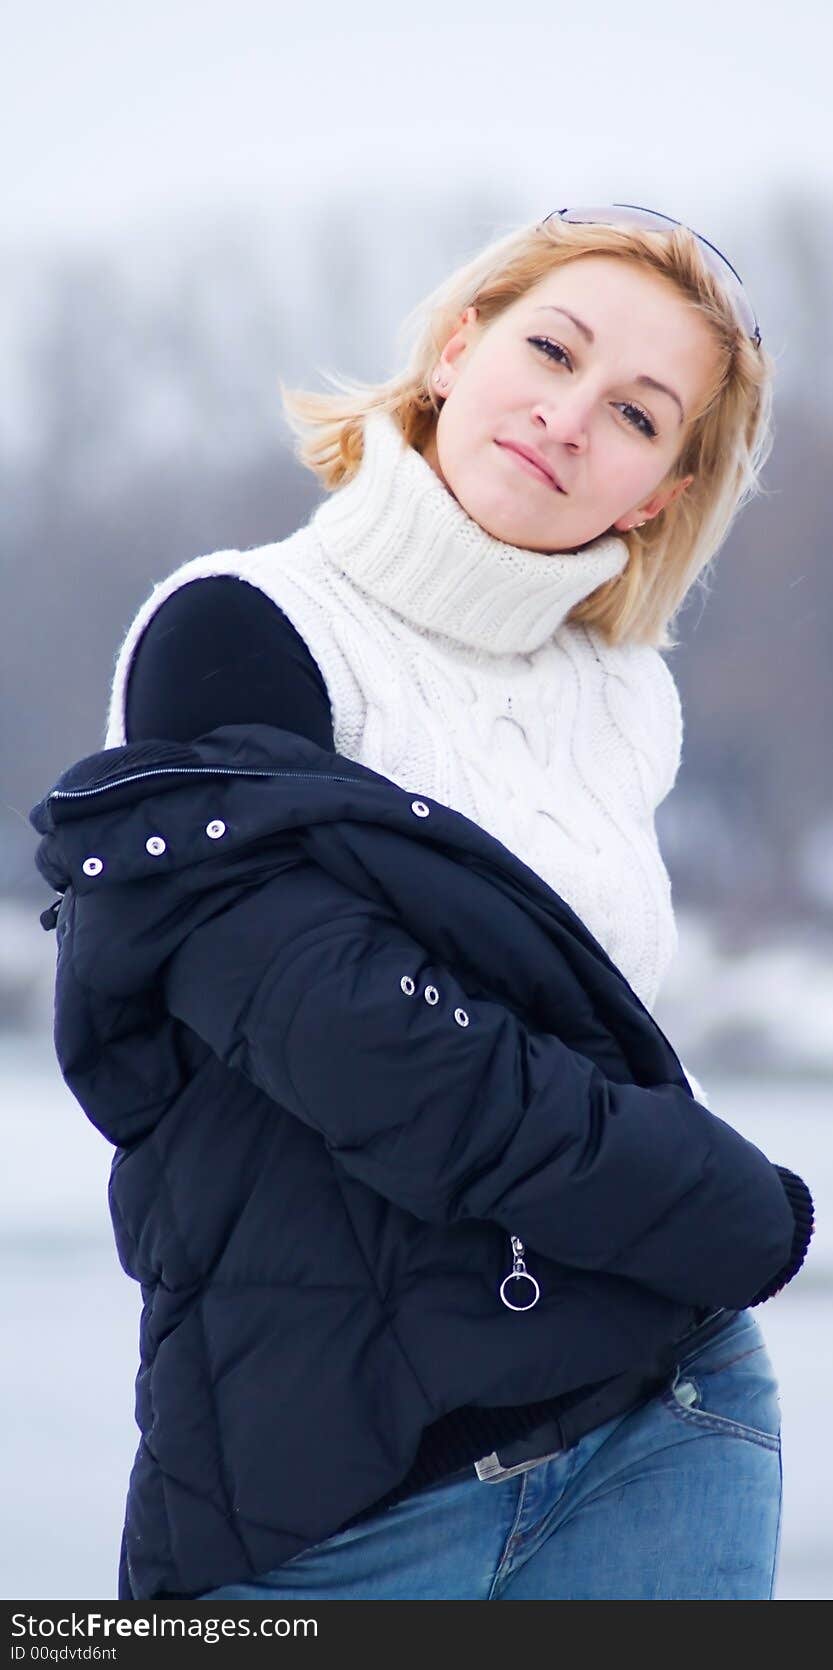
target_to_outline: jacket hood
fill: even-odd
[[[34,859],[41,874],[59,894],[71,889],[84,909],[83,959],[95,988],[125,995],[151,984],[161,963],[206,912],[216,913],[219,890],[230,903],[242,891],[304,856],[385,909],[436,955],[459,957],[467,942],[477,945],[475,968],[488,961],[505,996],[523,994],[533,1016],[550,1014],[551,999],[530,976],[528,933],[536,928],[546,957],[557,951],[589,992],[608,990],[611,971],[622,984],[623,1017],[640,1012],[639,1032],[648,1024],[669,1053],[669,1075],[688,1087],[681,1063],[627,979],[566,900],[492,835],[453,808],[298,735],[269,725],[223,726],[189,744],[156,740],[100,750],[68,767],[28,815],[41,840]],[[495,889],[517,908],[518,938],[506,929],[513,916],[495,910]],[[461,863],[472,886],[459,888]]]

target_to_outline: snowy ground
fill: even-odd
[[[0,1253],[6,1281],[2,1311],[4,1374],[0,1394],[4,1511],[0,1545],[0,1596],[13,1600],[113,1599],[125,1493],[137,1438],[132,1416],[139,1292],[119,1268],[109,1228],[105,1190],[111,1150],[87,1121],[57,1076],[48,1041],[13,1043],[0,1043],[0,1097],[5,1165],[0,1183]],[[778,1599],[833,1599],[833,1451],[825,1439],[833,1384],[833,1086],[768,1081],[719,1082],[712,1077],[705,1086],[713,1108],[770,1154],[803,1174],[815,1191],[819,1227],[810,1265],[790,1290],[757,1312],[778,1371],[783,1413],[784,1514]]]

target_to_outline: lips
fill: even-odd
[[[527,474],[536,475],[554,490],[563,493],[565,492],[551,467],[543,457],[536,449],[525,444],[503,441],[497,441],[498,445],[510,452],[529,466]]]

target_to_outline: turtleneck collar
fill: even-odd
[[[532,653],[552,637],[573,607],[625,567],[628,553],[624,538],[605,534],[580,551],[550,554],[524,550],[489,535],[461,506],[420,453],[408,445],[396,419],[388,412],[372,411],[364,421],[364,452],[357,474],[320,504],[311,520],[327,556],[357,587],[418,627],[492,653]]]

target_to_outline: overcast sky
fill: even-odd
[[[320,0],[305,6],[262,0],[150,0],[126,8],[95,0],[29,0],[12,8],[7,3],[3,30],[5,68],[0,72],[2,212],[0,238],[25,245],[87,240],[185,209],[283,201],[295,191],[322,193],[397,177],[405,190],[415,182],[524,181],[533,213],[565,202],[626,200],[647,203],[720,231],[746,198],[769,197],[772,183],[813,178],[833,197],[833,125],[830,114],[832,23],[826,0],[705,0],[683,7],[675,0],[587,0],[568,6],[534,0],[421,0],[408,12],[384,0]]]

